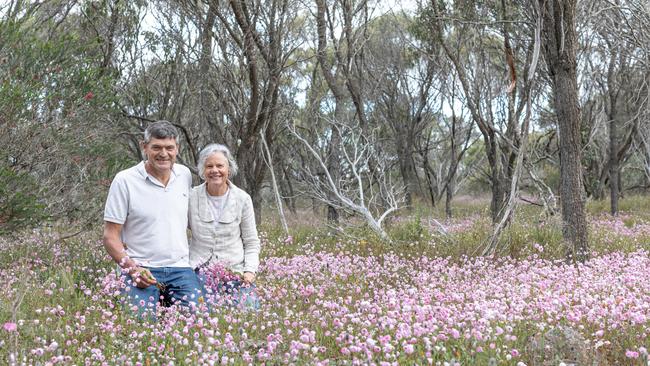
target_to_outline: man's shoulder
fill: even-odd
[[[115,175],[114,180],[115,181],[129,181],[137,178],[142,176],[138,168],[139,164],[120,171]]]
[[[174,173],[178,176],[183,177],[189,177],[191,180],[192,174],[190,170],[187,166],[178,163],[174,163],[173,168]]]
[[[186,174],[191,174],[191,173],[190,169],[186,166],[182,164],[178,163],[174,163],[173,168],[175,172],[180,173],[184,173],[182,174],[188,173]]]

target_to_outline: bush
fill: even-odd
[[[27,174],[16,173],[12,169],[0,166],[0,234],[7,234],[19,229],[35,225],[44,220],[47,216],[44,209],[44,205],[40,203],[36,194],[37,189],[37,185],[33,178]]]

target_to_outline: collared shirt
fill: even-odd
[[[165,186],[145,171],[144,161],[137,165],[118,173],[111,184],[104,212],[104,221],[122,224],[121,239],[127,246],[127,255],[140,265],[151,267],[189,267],[189,248],[187,236],[188,216],[188,203],[192,180],[191,174],[188,168],[179,164],[174,164],[168,185]]]

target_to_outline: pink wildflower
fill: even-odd
[[[516,349],[512,349],[510,353],[513,357],[518,357],[519,355],[519,351]]]
[[[17,324],[13,322],[6,322],[3,327],[5,331],[10,332],[18,331],[17,330]]]

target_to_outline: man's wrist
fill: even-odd
[[[117,261],[118,265],[123,269],[131,273],[132,270],[138,267],[136,263],[127,255],[125,255],[125,256],[118,260]]]

